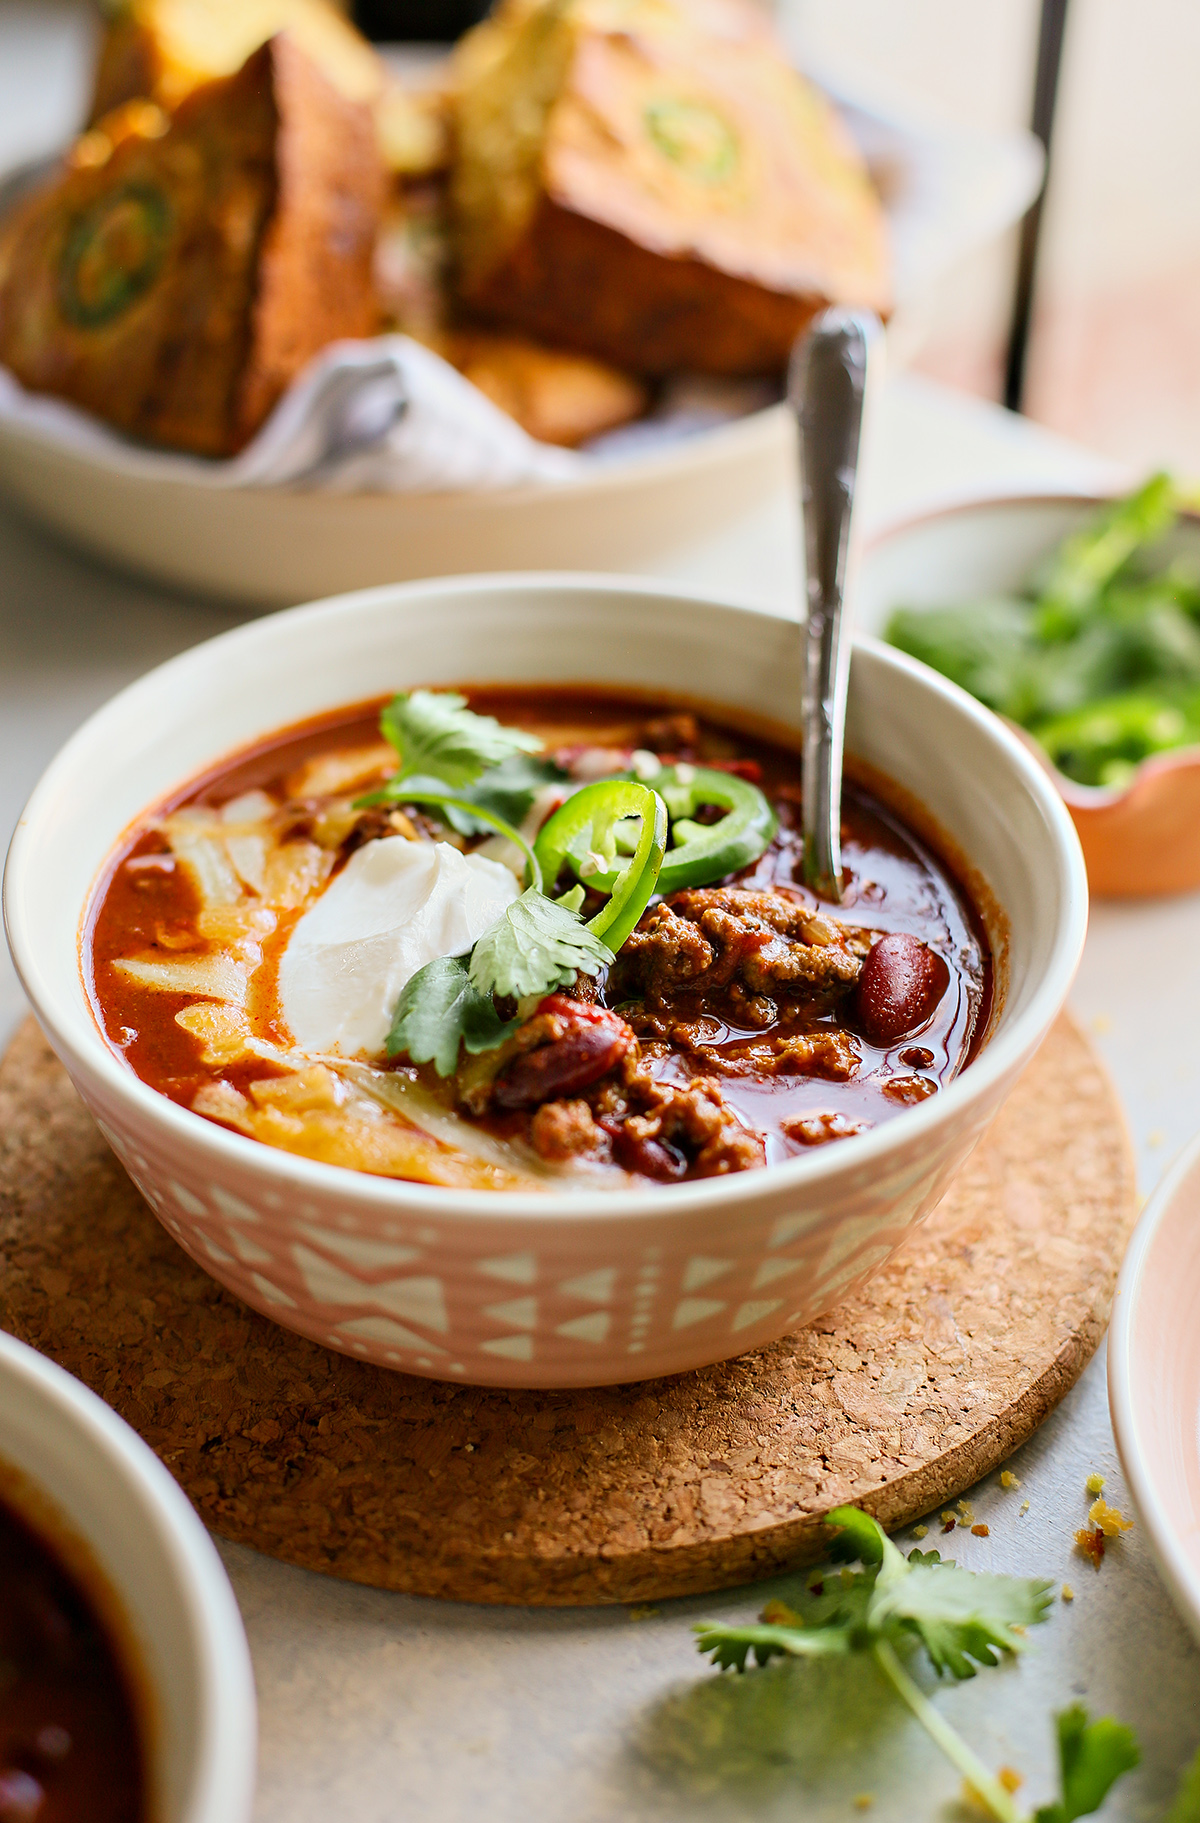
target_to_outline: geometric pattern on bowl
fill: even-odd
[[[763,1212],[733,1230],[723,1209],[707,1236],[694,1229],[683,1235],[670,1213],[612,1226],[602,1217],[572,1226],[567,1240],[537,1220],[509,1225],[499,1252],[494,1221],[440,1223],[425,1217],[370,1221],[338,1208],[336,1197],[293,1202],[274,1190],[228,1189],[210,1175],[181,1172],[177,1158],[153,1159],[101,1119],[103,1135],[163,1225],[198,1264],[248,1305],[333,1349],[405,1371],[484,1384],[512,1384],[515,1369],[524,1384],[558,1386],[638,1379],[686,1370],[701,1348],[705,1361],[726,1358],[802,1326],[858,1290],[941,1196],[959,1160],[924,1146],[918,1163],[902,1158],[885,1174],[873,1167],[849,1173],[842,1197],[815,1214]]]

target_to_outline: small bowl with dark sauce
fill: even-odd
[[[1086,929],[1086,885],[1078,843],[1060,798],[1020,741],[953,685],[871,641],[857,645],[851,675],[842,903],[820,904],[803,885],[799,829],[799,630],[795,623],[620,579],[499,576],[406,585],[297,609],[227,635],[150,674],[85,726],[42,780],[13,843],[4,889],[10,944],[39,1017],[110,1142],[170,1233],[229,1289],[280,1324],[377,1365],[466,1382],[545,1386],[610,1383],[689,1369],[773,1340],[855,1292],[935,1204],[1062,1007]],[[511,808],[550,871],[544,903],[614,937],[572,966],[553,979],[538,973],[546,934],[528,923],[490,975],[476,963],[533,873],[483,826],[457,825],[436,802],[437,767],[459,739],[507,742],[519,771],[533,745],[541,772],[496,780],[488,805]],[[436,794],[389,777],[388,718],[422,749]],[[622,798],[623,850],[574,814],[595,790]],[[666,831],[639,899],[631,882],[657,796]],[[417,880],[421,913],[395,913]]]
[[[130,1428],[79,1382],[16,1340],[0,1333],[0,1817],[7,1823],[246,1823],[254,1789],[255,1705],[247,1648],[232,1591],[204,1527],[166,1470]]]

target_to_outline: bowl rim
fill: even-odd
[[[197,1743],[190,1783],[177,1823],[240,1823],[249,1816],[255,1791],[257,1752],[257,1704],[249,1650],[236,1598],[212,1540],[188,1498],[162,1462],[130,1425],[74,1375],[14,1336],[0,1330],[0,1383],[7,1400],[22,1398],[30,1408],[55,1408],[71,1428],[83,1433],[104,1462],[104,1470],[133,1493],[155,1533],[187,1619],[182,1634],[192,1666],[196,1692]],[[129,1618],[126,1591],[106,1567],[85,1523],[64,1511],[63,1521],[100,1559],[120,1610]],[[37,1490],[43,1487],[35,1471],[23,1471]],[[149,1666],[137,1666],[152,1692]]]
[[[985,1097],[1036,1047],[1065,998],[1079,961],[1087,926],[1088,890],[1082,849],[1068,811],[1042,766],[1003,722],[956,684],[879,640],[858,636],[854,646],[892,670],[906,675],[963,714],[1002,751],[1057,838],[1062,908],[1052,954],[1027,1008],[985,1044],[969,1066],[940,1092],[884,1126],[854,1138],[850,1161],[845,1146],[821,1148],[757,1172],[631,1190],[509,1191],[460,1189],[382,1178],[286,1153],[207,1121],[151,1089],[117,1058],[94,1026],[84,1053],[56,1014],[65,994],[41,969],[37,934],[27,927],[20,901],[21,876],[36,864],[38,823],[100,725],[135,712],[138,701],[193,665],[198,655],[287,637],[290,629],[390,603],[469,595],[587,592],[639,596],[777,625],[787,618],[655,578],[572,571],[516,571],[439,577],[348,592],[253,619],[188,649],[138,678],[92,714],[59,750],[30,795],[10,844],[3,884],[4,924],[21,984],[56,1051],[99,1076],[110,1095],[157,1129],[165,1142],[202,1146],[234,1170],[302,1192],[328,1192],[361,1211],[410,1211],[427,1219],[460,1215],[508,1222],[517,1214],[540,1221],[640,1220],[649,1214],[683,1220],[735,1198],[744,1203],[791,1189],[809,1190],[842,1176],[848,1162],[863,1170]]]
[[[925,509],[883,526],[863,540],[864,559],[900,537],[947,520],[976,512],[997,512],[1034,506],[1102,508],[1128,496],[1129,489],[1114,489],[1108,493],[1085,491],[985,495],[951,502],[943,506]],[[1200,765],[1200,741],[1149,755],[1139,762],[1127,783],[1119,786],[1087,786],[1061,772],[1033,734],[1005,716],[1000,718],[1031,750],[1068,805],[1079,810],[1103,811],[1118,806],[1140,789],[1147,779]],[[1178,518],[1200,532],[1200,508],[1178,507]]]
[[[1182,1149],[1150,1195],[1130,1240],[1116,1285],[1108,1338],[1107,1383],[1115,1438],[1121,1463],[1138,1516],[1145,1528],[1157,1563],[1179,1608],[1184,1611],[1194,1634],[1200,1641],[1200,1566],[1183,1548],[1168,1519],[1167,1510],[1158,1489],[1159,1479],[1143,1442],[1138,1410],[1146,1395],[1139,1391],[1146,1370],[1139,1365],[1134,1335],[1140,1294],[1164,1222],[1168,1219],[1185,1182],[1196,1174],[1200,1161],[1200,1133]]]

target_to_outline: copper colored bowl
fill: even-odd
[[[1018,590],[1044,557],[1106,503],[1097,497],[1043,497],[998,499],[956,506],[908,521],[877,536],[864,556],[859,582],[857,624],[862,631],[879,634],[894,607],[946,605]],[[1031,735],[1017,730],[1058,786],[1078,831],[1094,896],[1145,897],[1200,889],[1200,745],[1155,755],[1141,763],[1128,786],[1116,789],[1085,787],[1061,774]],[[1200,518],[1187,514],[1161,546],[1164,560],[1189,555],[1200,570]]]

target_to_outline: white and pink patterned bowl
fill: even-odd
[[[95,715],[62,750],[34,792],[14,838],[5,875],[4,915],[15,961],[40,1022],[118,1156],[169,1231],[202,1266],[247,1303],[290,1329],[382,1366],[480,1384],[551,1387],[622,1382],[691,1369],[772,1341],[854,1293],[940,1198],[1064,1004],[1085,935],[1088,891],[1078,840],[1054,787],[1022,745],[962,691],[901,655],[868,641],[855,646],[847,746],[918,799],[980,875],[998,958],[998,1007],[985,1050],[952,1085],[879,1130],[762,1171],[682,1185],[573,1195],[465,1192],[364,1176],[276,1151],[198,1118],[143,1085],[100,1038],[80,972],[80,923],[100,866],[127,825],[164,794],[241,744],[327,709],[423,682],[592,682],[679,694],[797,726],[802,648],[796,623],[627,579],[505,574],[381,588],[274,615],[213,640],[150,673]]]

